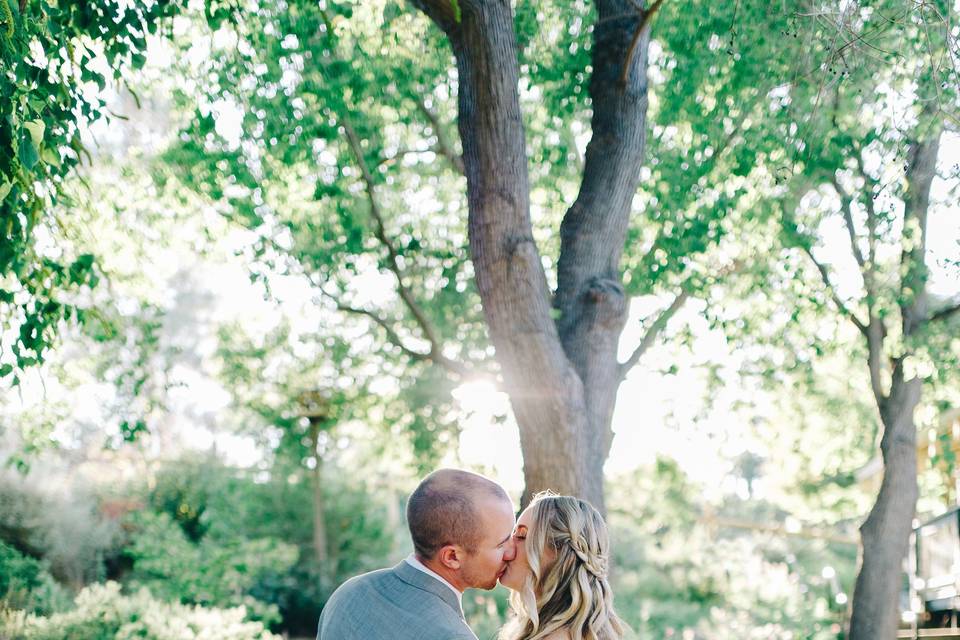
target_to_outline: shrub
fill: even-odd
[[[0,470],[0,538],[29,553],[44,558],[48,572],[62,582],[78,588],[84,584],[104,579],[104,557],[113,551],[117,542],[116,524],[102,517],[98,510],[96,499],[80,480],[68,478],[59,471],[52,471],[45,475],[39,471],[23,476]]]
[[[301,465],[276,460],[267,475],[258,469],[234,469],[206,456],[201,458],[183,457],[159,471],[155,488],[142,488],[143,501],[151,512],[162,512],[179,525],[185,536],[179,536],[170,528],[148,535],[156,542],[148,544],[140,524],[127,542],[127,557],[138,563],[129,578],[164,599],[177,600],[183,594],[196,594],[180,600],[194,604],[235,605],[242,602],[199,599],[200,591],[193,587],[212,578],[197,575],[192,562],[164,556],[191,557],[191,552],[183,547],[185,540],[198,549],[220,554],[224,561],[234,561],[259,540],[278,540],[299,550],[299,558],[292,566],[286,561],[261,562],[254,582],[246,582],[254,568],[252,564],[244,567],[244,593],[264,605],[275,605],[284,619],[271,629],[303,637],[314,635],[319,612],[333,588],[355,574],[391,565],[408,552],[410,543],[402,518],[405,494],[379,490],[374,492],[331,465],[324,479],[324,492],[327,556],[324,566],[318,564],[313,545],[313,495],[310,475]],[[153,574],[172,577],[168,580],[153,582]],[[175,564],[187,565],[185,572],[171,567]]]
[[[0,638],[18,640],[133,640],[280,640],[279,636],[269,633],[261,622],[246,620],[247,612],[244,607],[221,609],[165,603],[156,599],[145,588],[132,595],[122,595],[119,583],[108,582],[90,586],[81,591],[75,599],[75,608],[70,611],[43,617],[16,611],[0,613]]]
[[[135,585],[147,587],[161,598],[186,604],[247,607],[253,618],[272,624],[280,620],[278,608],[253,597],[250,592],[264,574],[289,570],[297,561],[298,551],[296,547],[268,538],[250,540],[240,539],[217,541],[205,537],[198,543],[191,542],[180,526],[164,513],[140,512],[130,519],[137,529],[125,551],[134,562],[130,582]]]
[[[0,608],[18,609],[37,614],[46,614],[64,606],[67,600],[64,590],[55,582],[41,562],[22,554],[14,548],[0,541]]]

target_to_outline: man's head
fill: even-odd
[[[440,469],[425,477],[411,495],[407,504],[407,518],[417,557],[462,590],[468,587],[492,589],[515,553],[512,533],[515,521],[512,502],[502,487],[485,477],[465,471],[452,469]]]

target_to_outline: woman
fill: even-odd
[[[515,530],[516,556],[499,581],[512,590],[511,601],[514,617],[501,631],[500,640],[620,640],[624,635],[625,626],[613,611],[611,590],[608,581],[609,556],[610,550],[606,526],[598,511],[588,503],[575,497],[538,494],[519,517]]]

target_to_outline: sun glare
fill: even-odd
[[[477,468],[491,473],[516,497],[523,489],[522,461],[518,429],[511,413],[507,394],[498,390],[491,380],[472,380],[461,385],[451,393],[465,415],[462,420],[458,451],[444,462]]]

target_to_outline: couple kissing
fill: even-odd
[[[571,496],[539,494],[515,521],[512,501],[500,485],[480,475],[461,470],[440,469],[423,479],[408,499],[406,514],[415,552],[398,565],[351,578],[331,595],[320,616],[317,640],[478,640],[463,618],[462,595],[467,588],[493,589],[498,582],[511,590],[511,618],[498,636],[502,640],[621,640],[625,627],[613,610],[608,574],[610,551],[606,525],[597,510],[587,502]]]

